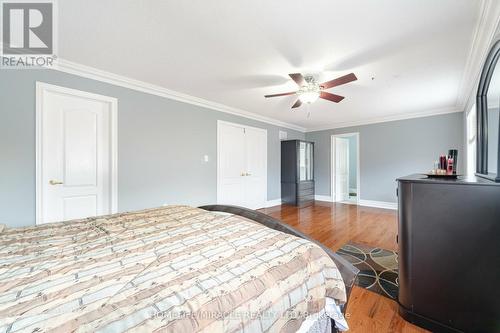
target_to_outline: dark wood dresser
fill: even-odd
[[[281,197],[283,203],[300,206],[306,206],[312,204],[314,201],[315,186],[314,179],[314,143],[300,140],[288,140],[281,142]]]
[[[500,184],[476,177],[456,180],[434,180],[422,175],[413,175],[398,179],[399,213],[399,232],[398,236],[399,256],[399,312],[407,320],[435,332],[500,332],[500,240]]]

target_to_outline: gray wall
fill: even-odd
[[[280,199],[280,145],[278,135],[279,127],[224,113],[84,78],[51,70],[2,70],[0,76],[0,222],[12,226],[33,225],[35,220],[35,82],[39,81],[114,97],[118,98],[118,211],[125,211],[157,206],[166,203],[181,203],[195,205],[216,202],[216,128],[218,119],[268,129],[268,200]],[[304,139],[303,133],[286,129],[289,139]],[[204,154],[209,156],[209,163],[202,162]]]
[[[331,178],[330,163],[331,147],[331,135],[344,133],[359,132],[360,138],[360,199],[390,202],[397,202],[395,192],[396,187],[395,178],[414,173],[423,173],[432,169],[434,161],[443,153],[447,153],[448,149],[456,147],[459,151],[459,171],[463,170],[464,155],[463,142],[463,114],[458,112],[450,114],[396,121],[330,130],[306,133],[306,139],[315,142],[315,160],[316,194],[330,196]]]
[[[357,137],[355,136],[350,136],[349,138],[348,136],[349,142],[349,185],[350,189],[355,189],[357,186]]]

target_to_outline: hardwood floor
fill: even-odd
[[[397,233],[397,216],[395,211],[353,205],[322,202],[316,202],[315,205],[299,209],[293,206],[277,206],[259,210],[273,217],[277,218],[321,242],[335,251],[350,241],[361,244],[380,247],[397,251],[396,237]],[[397,303],[385,297],[355,286],[352,291],[346,313],[351,333],[414,332],[428,332],[407,322],[398,315]]]

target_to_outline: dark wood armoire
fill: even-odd
[[[301,140],[288,140],[281,142],[281,194],[282,202],[286,204],[301,206],[305,206],[313,203],[315,190],[314,173],[314,143]]]

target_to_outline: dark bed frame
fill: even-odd
[[[223,205],[208,205],[199,207],[203,210],[229,213],[240,216],[252,220],[272,229],[276,230],[298,237],[305,239],[321,247],[330,257],[335,263],[340,272],[346,287],[347,299],[348,300],[353,286],[359,272],[359,270],[346,260],[319,242],[310,238],[301,232],[282,222],[263,213],[253,210],[237,206]],[[340,307],[344,315],[347,307],[347,302]],[[332,331],[337,332],[335,325],[332,319]]]

